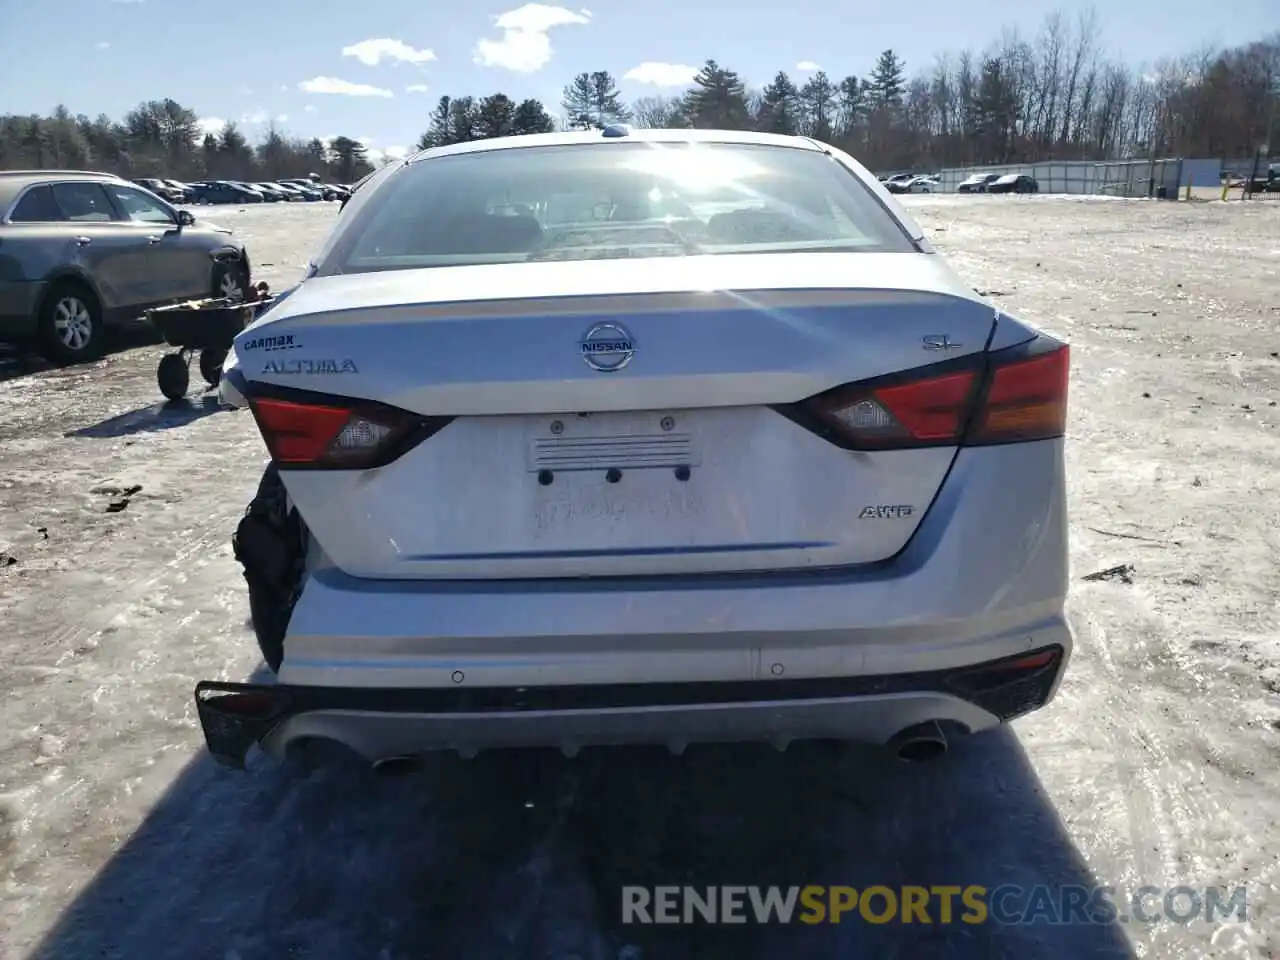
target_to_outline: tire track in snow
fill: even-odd
[[[1246,828],[1226,806],[1213,800],[1203,789],[1199,797],[1181,782],[1186,762],[1175,754],[1161,730],[1164,724],[1143,705],[1142,687],[1135,694],[1112,654],[1113,640],[1101,621],[1107,605],[1096,601],[1094,610],[1086,603],[1078,604],[1073,617],[1079,646],[1098,653],[1096,660],[1104,670],[1106,716],[1101,718],[1113,747],[1113,761],[1125,793],[1128,832],[1133,860],[1125,868],[1125,881],[1130,893],[1143,884],[1167,888],[1183,885],[1202,888],[1220,883],[1221,871],[1218,836],[1210,834],[1209,825],[1231,823],[1235,840],[1247,844],[1253,842]],[[1201,942],[1230,941],[1226,952],[1202,953],[1194,941],[1189,942],[1185,930],[1170,931],[1166,926],[1153,928],[1145,947],[1183,956],[1228,956],[1242,960],[1265,960],[1271,954],[1262,952],[1262,933],[1249,923],[1213,928],[1200,924]]]

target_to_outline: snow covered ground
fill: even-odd
[[[821,748],[693,748],[680,758],[643,750],[485,755],[471,762],[441,757],[418,777],[385,781],[341,765],[303,776],[265,767],[236,775],[205,759],[190,692],[197,678],[244,678],[259,669],[229,535],[258,478],[265,453],[246,414],[220,411],[209,397],[164,409],[153,378],[160,347],[125,349],[90,367],[30,373],[11,363],[0,368],[0,879],[0,957],[23,958],[400,960],[404,958],[801,958],[1280,957],[1280,774],[1280,208],[1273,204],[1072,203],[1054,197],[904,197],[963,274],[998,303],[1069,340],[1074,348],[1070,470],[1077,653],[1056,703],[1010,729],[960,744],[939,764],[901,768],[872,753],[836,760]],[[1027,927],[845,923],[825,927],[623,927],[618,919],[623,884],[1062,884],[1247,886],[1246,921]],[[246,237],[260,277],[281,288],[293,282],[337,212],[328,204],[216,210],[208,215]],[[1127,564],[1131,572],[1091,582],[1086,575]]]

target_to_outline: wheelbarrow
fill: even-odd
[[[198,365],[201,376],[212,389],[220,383],[223,364],[236,336],[271,306],[274,300],[265,281],[253,288],[251,300],[231,300],[227,298],[210,298],[187,301],[146,311],[147,319],[161,334],[167,345],[178,349],[161,357],[157,369],[157,381],[161,394],[172,402],[187,395],[190,383],[190,366],[193,356],[199,355]]]

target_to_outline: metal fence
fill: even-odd
[[[963,168],[948,168],[941,171],[940,177],[941,191],[954,192],[960,183],[972,176],[982,174],[1012,175],[1021,174],[1032,176],[1038,182],[1041,192],[1064,194],[1085,194],[1094,193],[1097,174],[1095,161],[1045,161],[1036,163],[979,166]]]
[[[1001,175],[1026,174],[1037,180],[1041,193],[1132,197],[1163,196],[1176,198],[1182,179],[1183,159],[1158,159],[1104,162],[1086,161],[1045,161],[1036,163],[982,166],[944,169],[940,175],[940,189],[944,192],[955,192],[960,183],[972,176],[980,174],[996,174]]]
[[[1135,160],[1110,162],[1098,164],[1099,173],[1096,192],[1103,195],[1123,197],[1152,197],[1176,199],[1182,182],[1183,159],[1162,159],[1158,160]]]
[[[1222,172],[1248,177],[1254,165],[1253,158],[1234,159],[1214,158],[1150,158],[1113,161],[1045,161],[1032,163],[946,168],[939,173],[939,192],[955,192],[959,184],[972,176],[981,174],[1012,175],[1026,174],[1036,179],[1041,193],[1177,199],[1185,187],[1202,188],[1219,188]],[[1261,160],[1257,171],[1265,178],[1269,160]]]

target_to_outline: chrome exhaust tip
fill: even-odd
[[[946,754],[948,750],[948,744],[945,734],[937,721],[931,720],[905,728],[893,736],[886,745],[898,759],[907,763],[918,763],[936,759]]]

